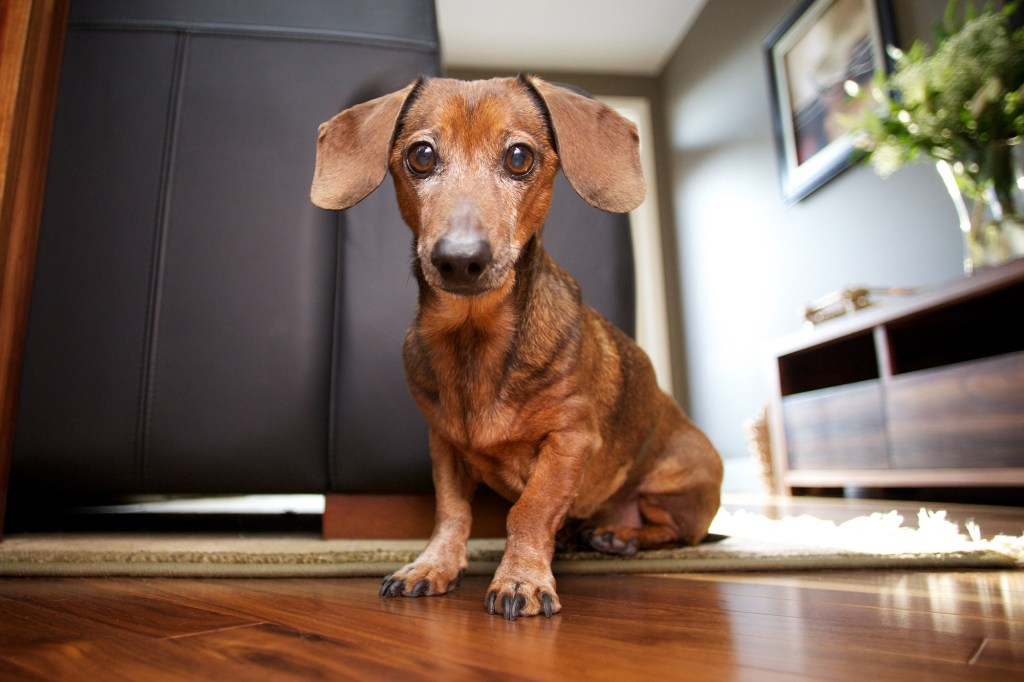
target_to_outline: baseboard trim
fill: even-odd
[[[430,537],[434,525],[435,503],[433,495],[392,495],[326,494],[322,527],[323,539],[425,539]],[[505,520],[511,504],[490,491],[480,490],[473,501],[473,522],[471,538],[505,537]]]

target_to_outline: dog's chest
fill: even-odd
[[[544,396],[525,394],[522,389],[522,379],[509,361],[515,356],[514,336],[485,335],[466,331],[441,339],[435,338],[428,343],[414,337],[406,347],[406,359],[411,391],[434,431],[461,450],[484,453],[488,457],[510,448],[521,452],[535,447],[544,435],[544,430],[530,416]]]
[[[519,415],[523,405],[507,399],[506,375],[475,353],[452,353],[453,357],[435,365],[433,374],[436,380],[436,398],[425,405],[425,412],[433,428],[462,449],[487,451],[512,441],[520,441],[525,437]]]

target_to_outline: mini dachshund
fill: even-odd
[[[646,194],[635,127],[606,105],[533,76],[467,82],[447,79],[420,79],[401,90],[345,110],[320,126],[311,199],[327,210],[350,208],[379,186],[390,169],[402,216],[414,234],[413,272],[419,287],[418,310],[404,343],[403,355],[410,392],[429,422],[429,444],[437,506],[434,532],[419,558],[383,579],[382,597],[441,595],[456,587],[466,566],[473,492],[481,482],[514,503],[508,513],[506,549],[485,597],[485,610],[511,620],[561,610],[550,565],[558,536],[574,530],[585,544],[612,555],[703,540],[718,509],[723,469],[718,451],[669,396],[658,389],[650,360],[632,340],[582,303],[577,283],[550,258],[542,244],[542,230],[559,167],[584,201],[608,212],[626,212],[638,206]]]

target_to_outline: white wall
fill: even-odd
[[[933,167],[925,165],[908,168],[883,181],[869,167],[854,167],[803,201],[787,209],[780,198],[762,40],[795,4],[794,0],[716,0],[710,1],[662,75],[662,89],[669,158],[668,190],[672,200],[685,347],[686,387],[691,415],[728,458],[727,491],[756,487],[742,425],[769,398],[764,350],[769,340],[801,328],[797,312],[804,303],[847,285],[918,286],[941,283],[962,275],[962,254],[956,215]],[[932,25],[940,17],[947,0],[895,0],[897,40],[903,45],[919,34],[930,38]]]

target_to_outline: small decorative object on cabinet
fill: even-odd
[[[775,383],[771,411],[771,432],[776,492],[791,492],[794,488],[849,487],[1024,486],[1024,337],[1020,317],[1024,295],[1024,259],[904,299],[894,300],[778,340],[770,355],[770,374]]]

